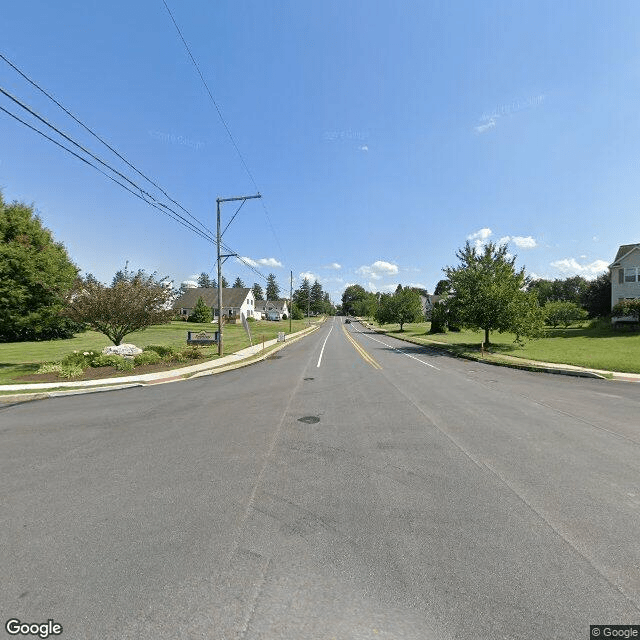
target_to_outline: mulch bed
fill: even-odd
[[[168,371],[204,362],[201,358],[197,360],[189,360],[185,362],[164,363],[148,364],[135,367],[133,371],[127,372],[118,371],[113,367],[105,367],[89,368],[85,370],[81,376],[74,378],[62,378],[57,373],[35,374],[26,375],[16,378],[17,382],[66,382],[73,381],[94,380],[108,378],[133,376],[147,373],[151,373],[165,370]]]

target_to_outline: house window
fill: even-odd
[[[624,281],[627,282],[636,282],[637,280],[637,268],[633,267],[631,268],[625,268],[624,271]]]

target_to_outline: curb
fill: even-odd
[[[438,349],[447,353],[453,357],[495,366],[501,366],[520,370],[578,377],[607,380],[616,379],[616,375],[622,376],[626,374],[619,372],[611,372],[613,378],[591,371],[584,369],[567,369],[545,366],[544,362],[538,365],[533,363],[522,363],[502,361],[495,361],[484,359],[481,357],[476,358],[453,352],[448,349],[440,343],[435,341],[429,344],[419,342],[406,338],[402,338],[395,336],[388,336],[405,342],[419,346]],[[384,335],[390,335],[383,331],[367,323],[366,321],[360,320],[362,325],[375,332]]]
[[[134,381],[127,383],[109,385],[109,378],[104,379],[104,386],[82,387],[73,388],[66,391],[48,391],[44,390],[10,395],[0,395],[0,406],[10,406],[24,402],[55,397],[61,397],[116,390],[137,387],[150,387],[160,384],[189,380],[204,376],[213,375],[245,367],[265,359],[289,345],[309,335],[318,329],[320,325],[316,324],[291,335],[291,339],[279,344],[265,353],[250,356],[232,363],[222,365],[191,374],[175,374],[181,369],[167,370],[167,377],[146,381]]]

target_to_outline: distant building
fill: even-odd
[[[239,319],[242,312],[248,318],[260,317],[255,315],[255,298],[251,288],[222,288],[222,315],[230,320]],[[181,317],[187,318],[192,312],[200,296],[211,310],[215,320],[218,316],[218,288],[188,288],[173,304],[173,309],[177,311]]]
[[[284,299],[277,300],[268,300],[270,301],[259,300],[255,301],[255,310],[257,319],[276,320],[278,321],[289,317],[288,301]]]
[[[640,298],[640,243],[636,244],[621,245],[618,250],[614,262],[609,265],[611,284],[611,307],[624,300]]]

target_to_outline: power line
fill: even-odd
[[[222,114],[221,110],[216,101],[201,71],[199,66],[192,53],[190,48],[179,27],[166,1],[162,1],[180,37],[194,66],[225,129],[248,176],[251,181],[256,192],[260,192],[257,183],[244,158]],[[269,226],[279,248],[281,253],[285,254],[276,234],[267,207],[262,199],[262,204]]]
[[[39,114],[30,107],[1,87],[0,92],[69,142],[86,154],[131,185],[133,189],[129,187],[87,159],[1,106],[0,109],[19,122],[77,158],[114,182],[127,191],[212,244],[216,244],[215,234],[179,203],[172,199],[163,189],[137,169],[112,147],[85,125],[63,106],[0,53],[0,57],[64,111],[146,180],[160,190],[166,197],[200,225],[201,229],[196,226],[172,208],[158,200],[151,194],[125,175],[94,154]],[[239,255],[225,243],[221,242],[221,246],[229,253],[234,255],[241,262],[259,276],[266,280],[266,276]],[[238,208],[228,224],[227,228],[243,206],[244,200]]]
[[[180,224],[214,245],[216,243],[215,239],[207,235],[175,211],[166,205],[157,201],[153,202],[147,200],[144,196],[147,192],[126,178],[140,193],[138,193],[109,174],[96,165],[37,128],[22,119],[13,113],[0,106],[1,110],[25,126],[34,131],[88,165],[120,186],[124,189],[151,206],[173,219]],[[117,172],[110,167],[107,167],[116,174]]]
[[[0,58],[3,60],[28,82],[42,93],[75,121],[112,152],[139,175],[163,193],[163,195],[199,224],[202,229],[214,236],[213,230],[209,229],[200,221],[169,195],[165,190],[126,159],[112,146],[85,124],[77,117],[23,71],[1,53]]]

